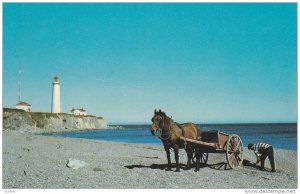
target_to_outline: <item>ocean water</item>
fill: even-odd
[[[218,130],[224,132],[228,134],[238,134],[241,138],[245,148],[249,143],[253,143],[264,142],[270,144],[275,148],[280,148],[284,149],[297,150],[297,124],[208,124],[204,125],[199,125],[202,131]],[[46,134],[42,134],[44,135],[59,136],[63,137],[80,138],[93,139],[106,140],[110,141],[132,143],[151,144],[162,145],[161,140],[151,134],[150,129],[150,125],[124,125],[122,129],[93,130],[85,131],[69,132]]]

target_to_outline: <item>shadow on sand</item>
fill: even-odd
[[[151,164],[150,166],[142,165],[131,165],[123,166],[129,169],[140,168],[146,168],[155,169],[164,170],[166,169],[168,165],[166,164]],[[179,164],[181,169],[183,169],[185,166],[185,164],[181,164],[181,163]],[[172,168],[175,168],[176,167],[175,164],[172,164]]]
[[[243,166],[247,168],[255,169],[261,171],[260,169],[260,165],[258,166],[256,166],[256,164],[251,162],[248,160],[244,159],[243,162]],[[269,172],[271,172],[271,169],[269,168],[265,168],[264,171]],[[275,170],[278,172],[283,172],[280,170]]]
[[[151,164],[150,166],[144,165],[131,165],[123,166],[129,169],[140,168],[145,168],[156,169],[163,170],[167,169],[167,164]],[[222,168],[226,169],[227,165],[226,163],[219,163],[217,164],[201,164],[200,167],[201,168],[209,167],[210,168],[221,170]],[[180,168],[183,169],[184,169],[186,165],[181,163],[180,164]],[[196,167],[194,166],[196,165],[192,164],[190,169],[194,169]],[[176,167],[175,164],[172,164],[172,168],[174,168]]]
[[[129,165],[123,166],[129,169],[140,168],[146,168],[155,169],[164,170],[167,168],[167,164],[151,164],[150,166],[144,165]],[[227,163],[223,162],[219,162],[221,163],[209,164],[202,164],[201,163],[200,168],[206,168],[206,167],[217,170],[229,170],[230,168]],[[243,166],[252,167],[252,168],[256,168],[254,163],[252,163],[248,160],[244,160],[243,162]],[[180,168],[183,169],[184,169],[186,165],[181,163],[180,164]],[[193,164],[192,166],[191,164],[191,169],[193,169],[195,168],[195,164]],[[172,164],[172,168],[174,168],[176,167],[175,164]]]

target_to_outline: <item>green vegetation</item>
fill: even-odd
[[[18,113],[23,112],[21,113],[25,112],[26,112],[26,111],[18,109],[4,108],[3,107],[3,112],[10,112],[15,113],[20,112]]]

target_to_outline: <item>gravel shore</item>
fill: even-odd
[[[136,188],[146,188],[150,189],[155,188],[179,188],[184,189],[193,188],[197,189],[220,188],[248,189],[275,188],[295,189],[298,187],[297,182],[297,151],[275,149],[275,160],[277,172],[273,173],[269,172],[270,169],[269,160],[266,160],[266,165],[267,171],[260,171],[254,167],[246,164],[243,166],[232,170],[224,169],[226,160],[225,154],[209,154],[208,165],[201,168],[199,172],[194,172],[194,169],[188,170],[183,170],[184,164],[186,164],[186,155],[184,150],[180,151],[180,161],[182,168],[180,172],[168,171],[164,170],[167,162],[165,152],[162,146],[158,146],[137,144],[131,144],[94,140],[54,137],[9,131],[3,131],[2,137],[3,147],[2,163],[3,179],[3,189],[17,189],[22,188],[31,189],[35,188],[44,189],[48,189],[53,188],[57,189],[72,188],[93,189],[113,188],[118,189],[125,188],[129,189]],[[69,159],[75,159],[83,162],[88,165],[76,170],[68,167],[67,164]],[[247,161],[255,162],[255,157],[253,153],[245,149],[244,160]],[[172,152],[171,157],[174,163],[174,153]]]

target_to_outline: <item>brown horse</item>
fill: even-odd
[[[153,135],[157,135],[161,140],[164,146],[167,155],[168,165],[167,170],[171,170],[170,148],[173,148],[175,153],[176,167],[176,171],[178,172],[180,171],[178,154],[178,150],[182,148],[186,150],[188,158],[187,164],[185,169],[190,169],[191,161],[193,154],[194,149],[192,145],[179,138],[182,137],[193,139],[196,139],[200,136],[201,132],[199,128],[195,124],[191,123],[179,124],[175,122],[163,112],[161,110],[157,111],[155,109],[154,114],[152,119],[151,132]]]

